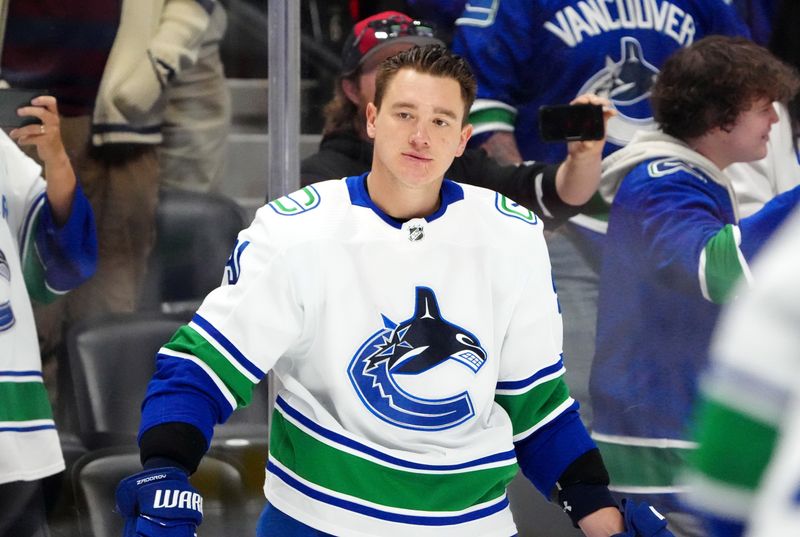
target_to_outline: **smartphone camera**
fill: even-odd
[[[32,124],[41,124],[40,118],[29,116],[21,116],[17,115],[17,109],[26,106],[31,106],[31,100],[35,97],[48,94],[48,92],[43,90],[37,90],[13,88],[0,88],[0,128],[16,128]]]
[[[539,107],[539,126],[541,139],[546,142],[564,142],[590,140],[602,140],[605,134],[603,115],[603,109],[601,105],[587,104],[577,104],[573,105],[551,105]]]

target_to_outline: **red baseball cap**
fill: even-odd
[[[434,44],[444,46],[443,42],[434,35],[434,28],[431,24],[412,19],[408,15],[395,11],[385,11],[366,18],[356,23],[346,41],[342,53],[342,75],[346,76],[352,74],[372,56],[389,44],[408,43],[419,46]]]

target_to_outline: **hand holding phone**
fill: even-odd
[[[576,104],[572,105],[550,105],[539,107],[539,127],[541,139],[546,142],[565,142],[589,140],[600,140],[604,138],[605,132],[603,109],[602,105],[588,104]]]
[[[0,90],[0,128],[17,128],[28,125],[35,124],[41,124],[41,120],[33,116],[22,116],[18,115],[17,110],[22,107],[28,106],[32,106],[31,102],[35,97],[49,94],[44,90],[40,90],[13,88],[4,88]]]

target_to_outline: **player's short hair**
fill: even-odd
[[[745,38],[714,35],[703,38],[688,47],[677,51],[667,59],[658,75],[650,96],[655,120],[663,132],[682,140],[696,138],[716,127],[727,129],[734,125],[740,113],[749,109],[755,100],[765,98],[771,101],[786,101],[797,92],[799,85],[797,74],[794,69],[776,58],[768,50]]]
[[[420,47],[415,47],[397,54],[386,59],[379,65],[375,83],[375,90],[374,105],[379,109],[384,95],[389,84],[396,74],[403,69],[410,69],[420,73],[445,78],[451,78],[459,83],[464,107],[464,113],[462,124],[467,124],[469,111],[475,99],[477,85],[476,80],[467,62],[460,56],[451,52],[441,45],[427,45]]]

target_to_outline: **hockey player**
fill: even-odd
[[[0,534],[21,537],[45,534],[44,503],[41,480],[64,470],[65,466],[49,401],[43,382],[41,360],[30,300],[49,301],[77,286],[94,274],[97,252],[94,222],[91,209],[81,190],[60,137],[60,124],[55,97],[41,95],[19,111],[21,115],[38,118],[42,124],[27,125],[10,131],[11,137],[0,131],[0,313]],[[42,168],[20,150],[11,139],[23,145],[34,146],[44,165],[44,181]]]
[[[693,505],[705,513],[710,535],[714,537],[738,537],[746,526],[749,537],[764,537],[800,535],[800,459],[797,454],[800,440],[800,288],[797,284],[797,275],[800,270],[800,213],[795,213],[758,258],[753,269],[753,282],[722,316],[712,344],[712,364],[701,384],[702,401],[697,424],[698,451],[693,458],[693,473],[688,481]]]
[[[652,103],[661,130],[638,135],[629,145],[605,159],[602,192],[611,205],[604,261],[601,274],[596,350],[590,387],[595,413],[593,434],[608,466],[613,490],[626,494],[641,494],[668,517],[684,519],[685,510],[675,495],[681,491],[675,475],[696,445],[686,438],[698,374],[706,364],[709,340],[722,302],[730,298],[734,282],[749,275],[748,262],[800,199],[800,186],[777,196],[750,217],[741,217],[733,188],[725,171],[732,163],[759,160],[765,155],[771,125],[778,120],[772,101],[789,99],[799,87],[796,74],[767,51],[747,39],[711,35],[678,52],[665,63],[653,89]]]
[[[608,492],[605,468],[582,423],[564,381],[560,353],[561,323],[539,219],[498,193],[445,180],[442,175],[466,144],[472,130],[465,120],[476,86],[465,61],[435,45],[407,50],[384,61],[377,76],[375,101],[367,106],[367,131],[375,142],[371,172],[317,184],[269,203],[241,235],[227,268],[227,283],[208,296],[192,320],[162,348],[143,406],[139,441],[145,470],[122,481],[117,492],[118,509],[126,518],[126,535],[190,535],[201,519],[200,501],[186,480],[208,447],[214,425],[250,399],[253,386],[271,369],[281,384],[273,417],[265,490],[269,504],[259,522],[258,535],[435,536],[509,536],[517,534],[504,489],[520,467],[543,494],[559,502],[588,536],[670,536],[665,522],[646,506],[627,506],[624,521]]]

